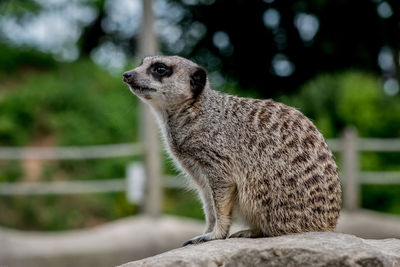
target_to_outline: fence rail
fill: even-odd
[[[362,151],[367,152],[369,151],[374,152],[400,152],[400,138],[361,138],[357,137],[355,141],[358,151]],[[336,139],[328,139],[327,142],[331,150],[337,152],[341,152],[343,147],[343,140],[338,138]]]
[[[67,181],[45,182],[30,182],[8,183],[1,183],[0,188],[0,195],[41,195],[64,194],[79,194],[94,193],[117,192],[125,191],[126,185],[126,178],[120,178],[118,179],[97,180],[81,181]]]
[[[78,147],[77,146],[63,147],[0,147],[0,159],[15,160],[33,159],[44,160],[60,160],[83,159],[109,158],[114,157],[132,156],[143,155],[143,145],[139,143],[123,143],[121,144],[116,144],[102,145]]]
[[[362,184],[400,184],[400,172],[392,171],[361,171],[359,174],[359,183]]]
[[[0,196],[26,195],[58,195],[81,194],[104,193],[121,192],[125,192],[128,190],[127,183],[128,177],[124,178],[117,178],[101,180],[91,180],[85,181],[81,180],[77,181],[63,181],[41,182],[0,182]],[[163,176],[163,188],[186,188],[186,182],[182,181],[179,177],[170,175]],[[131,177],[131,179],[137,179],[137,177]]]

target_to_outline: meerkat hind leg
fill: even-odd
[[[200,191],[200,196],[202,200],[203,208],[205,216],[206,222],[206,227],[204,231],[204,234],[211,233],[214,228],[216,219],[215,216],[211,189],[207,187],[203,187]]]
[[[196,244],[205,242],[217,239],[225,239],[228,235],[232,217],[232,212],[235,196],[235,186],[220,186],[218,190],[212,190],[212,195],[213,205],[215,213],[215,218],[216,220],[212,231],[203,235],[198,236],[184,243],[183,246],[191,244]]]
[[[229,238],[252,238],[263,237],[264,235],[259,231],[252,229],[245,229],[247,230],[242,230],[237,232],[230,235]]]

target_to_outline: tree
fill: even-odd
[[[400,1],[366,1],[362,0],[348,1],[343,0],[333,1],[316,0],[310,1],[280,1],[276,0],[254,1],[229,0],[205,1],[183,1],[195,3],[191,5],[184,5],[185,10],[188,10],[178,23],[183,28],[183,32],[188,32],[194,23],[200,23],[206,26],[207,32],[192,49],[183,55],[196,58],[207,66],[209,62],[219,62],[213,68],[221,67],[222,71],[240,82],[243,87],[255,89],[265,96],[273,96],[280,92],[291,92],[319,72],[334,71],[349,68],[358,68],[379,73],[381,70],[377,64],[378,56],[383,47],[387,47],[396,63],[400,45],[398,24],[400,20]],[[384,70],[387,77],[398,77],[397,63],[390,69]],[[170,0],[176,4],[181,1]],[[218,59],[210,60],[213,56]],[[208,6],[205,2],[211,2]]]
[[[395,0],[355,0],[351,1],[341,0],[332,1],[324,0],[295,0],[291,1],[277,0],[260,0],[254,1],[230,0],[157,0],[154,9],[157,19],[155,25],[161,40],[161,51],[166,54],[176,54],[191,58],[203,65],[213,74],[218,71],[228,78],[239,81],[242,88],[257,90],[264,98],[296,90],[299,86],[320,72],[326,72],[352,68],[367,70],[377,74],[381,73],[391,94],[398,92],[400,39],[400,2]],[[80,56],[90,56],[106,44],[114,50],[122,51],[128,57],[134,56],[139,30],[124,31],[124,29],[133,29],[132,25],[140,24],[140,7],[136,6],[139,1],[120,0],[116,1],[97,0],[92,2],[82,1],[73,2],[76,8],[94,10],[91,21],[81,18],[75,23],[82,31],[78,43]],[[26,1],[34,6],[32,13],[38,14],[43,9],[49,8],[32,1]],[[14,6],[25,1],[13,1],[17,4],[0,4],[0,11],[7,7]],[[7,8],[23,18],[19,8]],[[61,10],[72,3],[52,5]],[[132,10],[139,10],[134,16]],[[124,8],[130,11],[123,13]],[[118,12],[114,14],[116,6]]]

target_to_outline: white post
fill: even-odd
[[[146,179],[145,178],[145,170],[143,164],[142,164],[138,162],[134,162],[130,164],[129,164],[126,171],[126,176],[127,181],[126,192],[129,203],[133,204],[142,205],[144,200],[145,188]]]
[[[144,204],[144,212],[148,215],[155,217],[160,215],[161,211],[161,198],[162,194],[161,175],[160,140],[159,142],[158,130],[153,116],[148,106],[142,103],[140,105],[142,138],[144,145],[145,157],[144,161],[145,165],[145,171],[147,180]],[[142,57],[156,54],[158,50],[158,43],[153,30],[153,21],[152,0],[142,0],[143,8],[143,15],[142,30],[139,42],[139,48],[138,55]]]
[[[359,176],[359,153],[357,145],[358,138],[356,129],[352,127],[345,129],[342,139],[342,160],[344,191],[343,189],[344,201],[344,208],[348,210],[354,210],[358,209],[360,204]]]

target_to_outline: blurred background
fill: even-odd
[[[146,215],[155,218],[132,228],[132,235],[148,231],[142,226],[163,229],[158,223],[170,225],[169,233],[179,233],[181,218],[160,216],[165,214],[203,220],[201,205],[194,192],[184,190],[185,179],[176,172],[171,162],[160,148],[152,117],[122,82],[122,73],[138,65],[143,56],[153,54],[179,55],[193,60],[208,69],[211,84],[214,89],[241,96],[274,99],[295,107],[311,118],[327,139],[337,159],[344,188],[345,213],[342,230],[351,233],[348,223],[356,222],[356,214],[363,221],[377,222],[373,229],[366,227],[360,235],[367,237],[398,237],[400,231],[383,233],[389,220],[394,229],[400,226],[400,96],[399,90],[400,66],[400,2],[393,0],[296,0],[292,1],[274,0],[245,1],[241,0],[56,0],[2,0],[0,4],[0,221],[4,250],[11,255],[13,247],[24,246],[25,237],[35,244],[38,239],[48,238],[48,248],[58,246],[52,234],[63,238],[64,250],[68,248],[69,233],[102,235],[92,229],[105,229],[109,222],[128,217],[124,222],[134,225]],[[129,247],[125,256],[103,256],[102,263],[113,264],[146,256],[168,249],[158,245],[156,237],[147,237],[151,245],[142,246],[132,237],[122,234],[121,238],[130,238],[143,251],[137,254]],[[185,221],[187,237],[176,237],[177,245],[196,234],[202,225],[196,221]],[[29,258],[6,256],[1,254],[5,263],[22,263]],[[40,264],[48,250],[44,249],[31,254],[30,263],[34,257]],[[78,256],[69,256],[67,264],[79,262]],[[113,229],[103,241],[115,235],[117,227]]]

